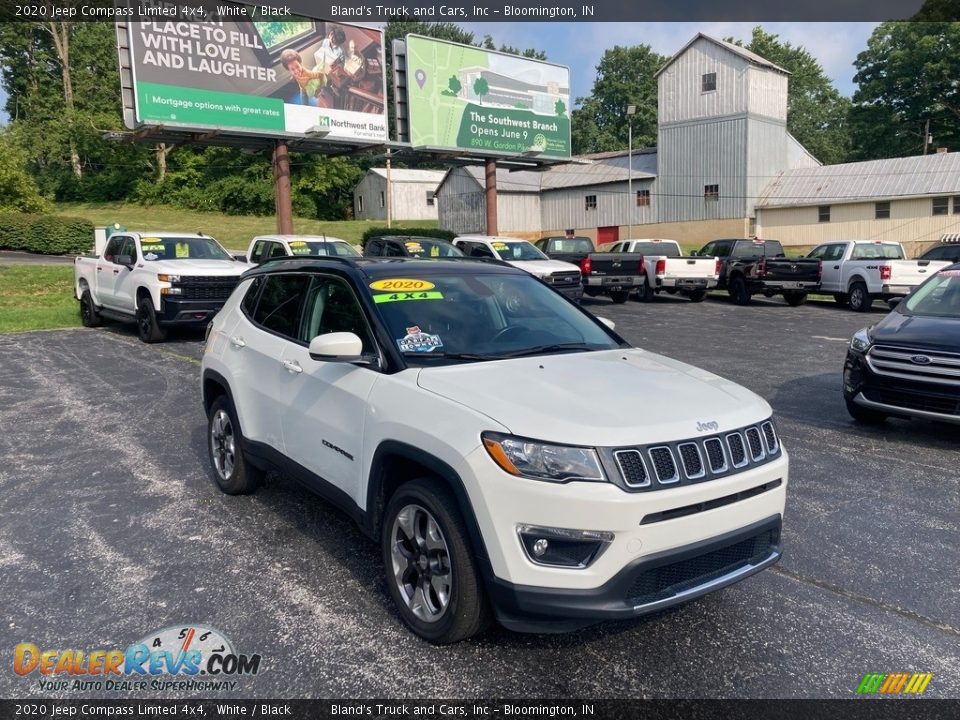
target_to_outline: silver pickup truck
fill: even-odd
[[[646,283],[638,292],[640,299],[647,302],[652,301],[657,293],[664,291],[670,294],[682,294],[695,303],[704,300],[708,291],[717,285],[720,269],[720,262],[712,257],[684,256],[678,243],[674,240],[658,239],[635,239],[620,241],[610,246],[608,252],[621,252],[638,253],[643,256]]]

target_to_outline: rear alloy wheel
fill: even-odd
[[[877,425],[881,424],[887,419],[888,415],[861,406],[846,397],[845,401],[848,412],[857,422],[868,425]]]
[[[165,341],[166,334],[165,330],[159,326],[153,306],[152,298],[143,295],[138,302],[136,319],[139,339],[145,343],[155,343]]]
[[[787,304],[792,307],[796,307],[802,305],[806,302],[808,295],[806,292],[784,292],[783,296]]]
[[[242,435],[235,419],[233,409],[227,396],[222,395],[216,399],[211,407],[208,419],[208,448],[211,464],[218,487],[225,493],[231,495],[248,494],[254,492],[262,479],[264,473],[247,462],[241,450]]]
[[[864,282],[855,282],[850,290],[849,297],[849,306],[853,311],[860,312],[870,312],[873,300],[868,291]]]
[[[729,288],[729,293],[734,302],[738,305],[744,306],[750,304],[751,296],[744,277],[739,276],[731,280]]]
[[[488,624],[490,616],[478,570],[468,543],[466,525],[457,510],[457,502],[448,490],[435,480],[419,479],[403,485],[391,498],[384,516],[382,531],[382,550],[389,592],[405,623],[418,635],[434,644],[449,644],[465,639],[479,632]]]
[[[609,294],[612,300],[616,304],[622,304],[626,302],[629,296],[630,290],[617,290],[615,291],[611,291]]]
[[[691,302],[697,303],[701,302],[706,298],[707,294],[707,290],[696,290],[689,293],[688,296]]]
[[[82,325],[89,328],[98,327],[102,321],[93,301],[89,289],[85,289],[82,294],[80,300],[80,313]]]

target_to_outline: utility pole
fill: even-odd
[[[633,193],[632,186],[632,121],[637,109],[636,104],[629,104],[626,109],[626,113],[628,117],[628,201],[627,205],[628,219],[628,235],[627,239],[632,239],[632,222],[636,204],[636,199]]]
[[[386,197],[385,201],[387,228],[392,228],[392,189],[391,166],[391,149],[386,149]]]
[[[492,158],[486,158],[485,163],[485,194],[486,216],[486,234],[493,236],[498,234],[497,184],[496,175],[496,159]]]

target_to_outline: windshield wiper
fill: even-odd
[[[541,354],[545,354],[564,351],[592,351],[602,349],[585,343],[580,343],[573,342],[569,343],[560,343],[535,346],[512,352],[497,354],[496,358],[513,358]]]
[[[480,361],[500,359],[503,356],[491,354],[468,353],[428,352],[402,352],[404,358],[414,359],[425,358],[438,358],[471,361]]]

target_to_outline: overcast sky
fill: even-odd
[[[720,39],[730,36],[748,41],[755,23],[533,23],[529,22],[505,23],[464,23],[463,27],[480,39],[489,33],[498,45],[504,43],[520,48],[533,47],[546,51],[549,61],[569,66],[571,70],[571,98],[588,95],[594,80],[596,67],[605,50],[616,45],[650,44],[655,51],[665,55],[672,55],[699,31]],[[870,34],[877,23],[796,23],[764,23],[765,28],[793,44],[805,47],[816,57],[841,93],[850,97],[855,89],[853,63],[858,53],[865,49]],[[0,88],[0,108],[6,104],[6,93]],[[7,116],[0,111],[0,120],[6,122]],[[118,81],[115,77],[106,81]]]

